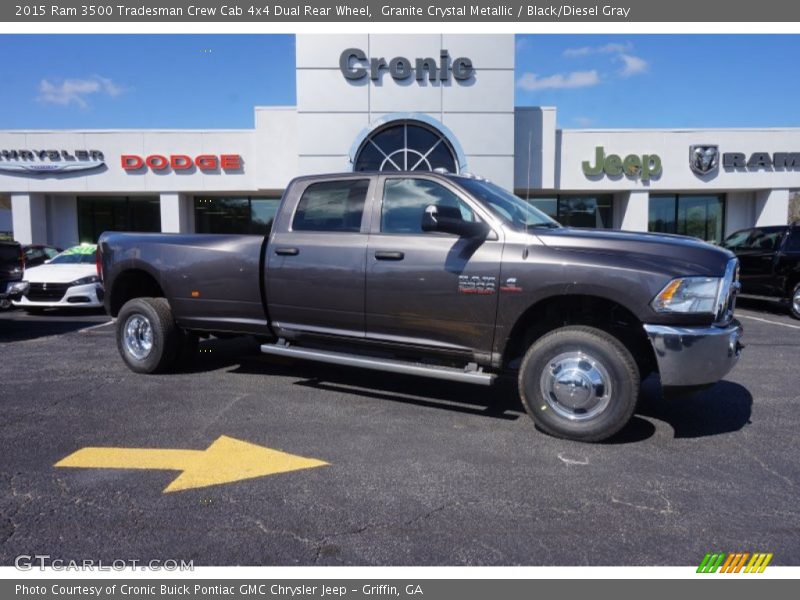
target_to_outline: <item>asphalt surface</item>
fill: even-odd
[[[692,565],[710,551],[774,552],[773,565],[800,565],[800,409],[800,325],[774,305],[741,302],[746,348],[738,366],[721,384],[691,397],[663,400],[654,381],[645,381],[640,409],[631,424],[609,443],[590,445],[554,439],[536,430],[507,384],[486,388],[264,357],[251,340],[213,340],[204,342],[192,372],[154,376],[134,375],[120,361],[108,317],[95,313],[28,316],[16,311],[0,314],[0,479],[0,564],[11,564],[19,554],[44,554],[67,560],[193,560],[196,565]],[[55,468],[54,463],[86,446],[203,450],[222,435],[330,463],[325,466],[198,489],[163,493],[176,471]]]

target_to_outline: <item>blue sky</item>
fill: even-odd
[[[800,55],[800,35],[628,35],[622,36],[588,35],[534,36],[517,36],[517,84],[516,101],[518,105],[553,105],[558,107],[558,121],[560,127],[707,127],[800,126],[800,78],[791,58]]]
[[[231,128],[252,127],[254,105],[294,105],[294,35],[124,35],[102,36],[74,35],[4,35],[0,37],[0,78],[4,101],[0,116],[0,129],[59,128]],[[760,35],[517,35],[516,72],[516,105],[557,105],[559,127],[703,127],[800,126],[800,79],[792,66],[800,51],[800,36]]]

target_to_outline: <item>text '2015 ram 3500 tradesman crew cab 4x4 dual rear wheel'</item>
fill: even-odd
[[[523,404],[539,427],[550,434],[576,440],[599,441],[619,431],[634,414],[642,378],[657,370],[663,387],[703,386],[720,380],[738,361],[742,328],[732,316],[738,284],[738,261],[730,252],[688,237],[565,228],[514,195],[480,178],[438,173],[400,172],[392,173],[353,173],[295,178],[288,186],[267,236],[104,233],[100,239],[100,265],[106,289],[105,307],[117,320],[118,349],[132,371],[151,373],[167,371],[182,357],[190,356],[199,336],[210,334],[251,334],[264,339],[263,353],[487,385],[503,374],[516,375]]]

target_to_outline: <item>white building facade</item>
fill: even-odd
[[[556,107],[515,107],[514,35],[298,35],[296,39],[296,107],[256,107],[254,128],[241,130],[150,130],[0,131],[0,228],[22,243],[47,243],[64,247],[80,242],[93,242],[103,230],[264,233],[285,187],[296,175],[353,170],[417,170],[439,168],[476,173],[512,190],[567,225],[681,233],[716,241],[741,228],[787,223],[789,195],[800,186],[800,129],[592,130],[558,129]]]

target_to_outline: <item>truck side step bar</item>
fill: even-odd
[[[266,354],[316,361],[333,364],[397,373],[429,377],[438,379],[491,386],[497,375],[480,371],[428,365],[391,359],[369,357],[325,350],[302,348],[279,343],[261,345],[261,351]]]

